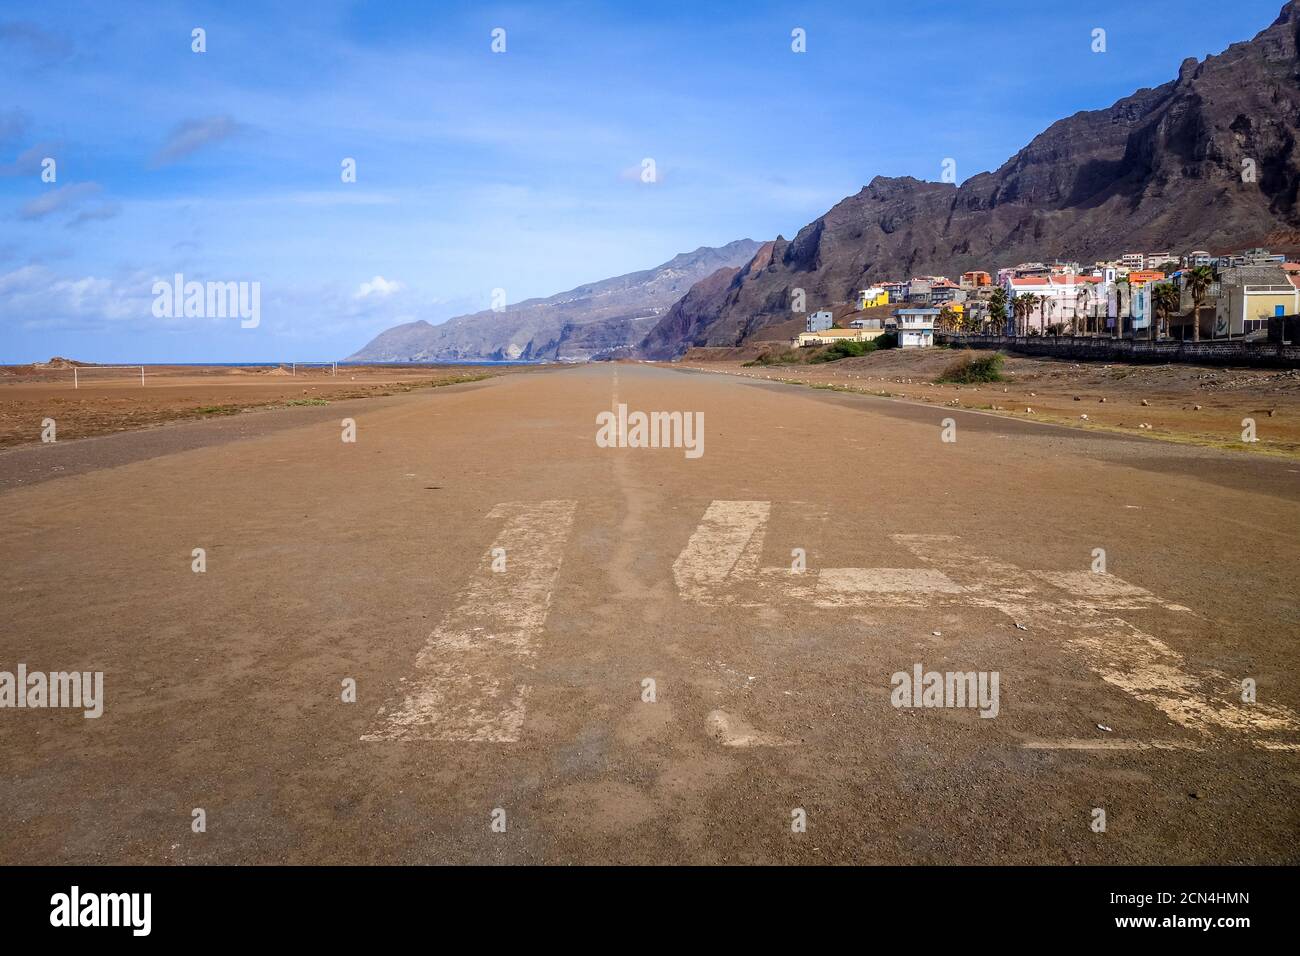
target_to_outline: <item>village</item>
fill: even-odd
[[[909,349],[935,346],[937,337],[958,341],[973,336],[1018,338],[1062,336],[1142,342],[1296,342],[1300,311],[1300,264],[1260,247],[1216,257],[1201,249],[1180,254],[1167,251],[1131,252],[1087,267],[1070,261],[1027,262],[990,272],[966,271],[957,282],[946,276],[916,276],[908,280],[884,281],[858,291],[855,302],[820,308],[807,316],[806,329],[790,343],[797,347],[823,346],[843,342],[871,343]]]

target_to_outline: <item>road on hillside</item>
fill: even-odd
[[[1300,475],[1295,462],[1068,430],[984,415],[644,365],[605,363],[306,410],[291,420],[269,412],[232,427],[208,421],[0,454],[0,672],[103,672],[102,716],[51,707],[0,708],[0,860],[11,863],[1185,863],[1300,862],[1300,611],[1295,583]],[[673,410],[703,417],[703,449],[600,446],[598,415]]]

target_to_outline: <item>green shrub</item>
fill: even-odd
[[[835,361],[843,358],[863,356],[877,349],[874,341],[839,340],[825,347],[811,358],[809,362],[820,363]]]
[[[941,383],[968,384],[998,382],[1003,380],[1001,373],[1004,358],[1002,354],[995,352],[979,357],[967,356],[951,364],[935,382]]]
[[[763,367],[775,365],[785,365],[796,364],[798,360],[796,354],[790,349],[774,353],[766,351],[757,356],[754,360],[743,363],[743,367]]]

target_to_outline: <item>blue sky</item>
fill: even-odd
[[[1041,2],[665,3],[132,3],[13,3],[0,1],[0,362],[24,362],[62,355],[92,361],[283,361],[342,358],[392,324],[421,318],[433,322],[488,307],[497,287],[513,302],[657,264],[682,251],[742,238],[786,237],[879,174],[938,179],[943,158],[955,158],[959,180],[996,167],[1054,120],[1172,79],[1185,56],[1203,57],[1260,31],[1277,16],[1280,0],[1074,4],[1059,14]],[[255,329],[221,318],[155,318],[152,283],[177,273],[189,280],[261,283],[261,322]],[[191,30],[206,29],[207,53],[191,52]],[[806,30],[807,53],[791,52],[791,30]],[[40,179],[44,156],[57,160],[57,182]],[[1106,29],[1107,53],[1090,51],[1095,27]],[[356,159],[357,182],[341,182],[341,162]],[[492,53],[492,30],[505,29],[506,52]],[[640,181],[644,158],[654,159],[657,181]]]

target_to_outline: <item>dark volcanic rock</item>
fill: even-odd
[[[1300,248],[1300,156],[1300,62],[1297,57],[1300,14],[1295,0],[1284,7],[1277,21],[1251,41],[1238,43],[1202,62],[1185,60],[1176,79],[1158,88],[1141,90],[1103,110],[1081,112],[1055,123],[994,172],[974,176],[960,186],[881,176],[804,228],[790,242],[777,238],[767,261],[759,262],[768,247],[718,294],[711,275],[689,310],[684,299],[648,335],[640,350],[649,357],[679,356],[689,345],[736,345],[762,327],[790,319],[792,290],[805,289],[807,309],[851,300],[856,290],[874,282],[932,273],[948,274],[1058,257],[1088,262],[1134,250],[1204,248],[1214,252],[1262,244],[1280,252]],[[1255,181],[1243,181],[1243,169],[1254,163]]]
[[[420,320],[387,329],[350,358],[357,361],[477,361],[554,359],[583,360],[599,353],[635,345],[693,284],[722,267],[737,267],[751,258],[760,245],[745,238],[718,248],[704,247],[677,256],[655,268],[595,282],[543,299],[532,299],[508,306],[500,313],[489,310],[454,318],[438,326]]]

